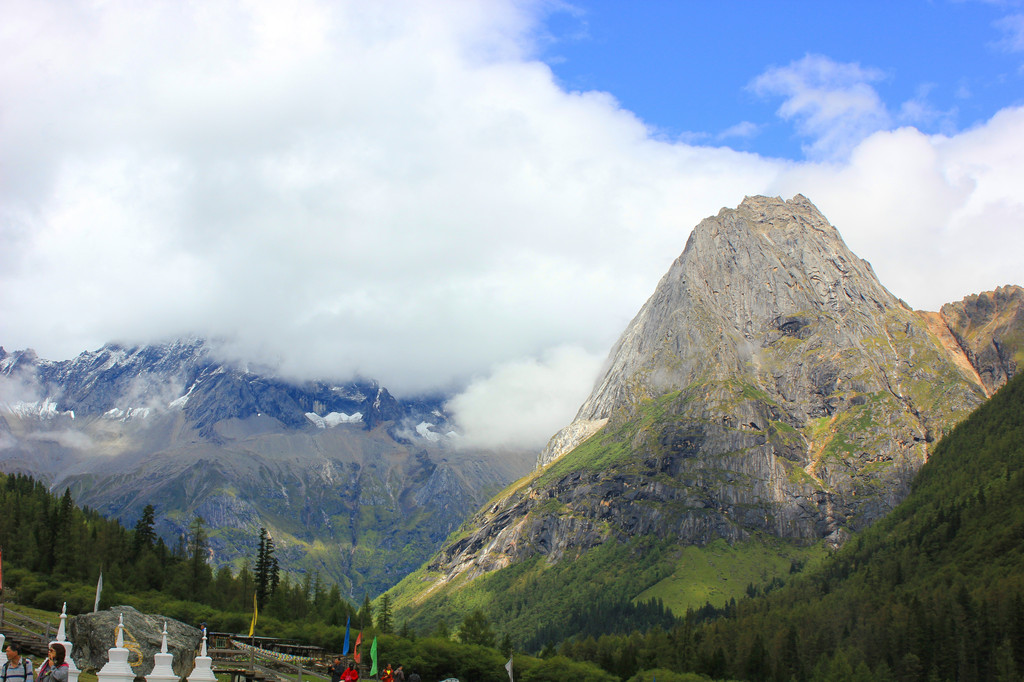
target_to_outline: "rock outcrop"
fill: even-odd
[[[120,616],[124,618],[124,647],[130,651],[128,662],[137,677],[149,674],[154,668],[154,655],[161,651],[163,629],[166,621],[167,633],[167,650],[173,657],[173,671],[181,678],[185,677],[192,669],[202,638],[202,630],[169,618],[146,615],[129,606],[119,606],[103,611],[69,617],[69,638],[74,644],[74,659],[80,670],[93,672],[102,669],[107,660],[108,650],[115,645],[116,630]]]
[[[498,569],[541,553],[553,562],[610,539],[649,535],[700,545],[721,537],[736,541],[760,532],[800,542],[828,540],[834,544],[891,510],[906,494],[912,477],[928,457],[930,445],[987,398],[989,384],[1015,371],[1014,357],[999,351],[1003,342],[975,344],[972,362],[956,356],[930,329],[929,321],[891,294],[878,280],[868,263],[851,253],[836,230],[803,195],[789,201],[755,196],[698,224],[683,251],[612,350],[606,371],[570,426],[555,436],[540,457],[535,474],[472,518],[430,565],[441,583]],[[979,324],[1003,340],[1021,332],[1021,318],[1006,314],[1005,294],[997,294],[992,305],[981,296],[943,315],[956,319],[948,327],[973,344]],[[982,309],[999,323],[980,321]]]
[[[968,297],[959,302],[944,305],[940,311],[940,315],[976,370],[986,390],[990,395],[1007,382],[1024,362],[1024,288],[1017,286],[1003,286],[994,291]]]

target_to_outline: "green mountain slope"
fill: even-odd
[[[813,571],[762,599],[741,602],[736,617],[708,626],[690,665],[696,668],[717,654],[730,664],[729,673],[742,678],[756,668],[770,678],[837,679],[837,670],[862,664],[872,671],[872,679],[927,680],[1019,680],[1024,668],[1024,376],[1017,376],[942,441],[915,481],[910,496],[889,515],[863,533]]]

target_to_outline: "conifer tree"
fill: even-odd
[[[495,643],[495,635],[488,620],[482,610],[477,609],[465,617],[459,631],[458,635],[461,642],[469,644],[475,644],[488,647],[493,647]]]
[[[73,541],[73,525],[75,508],[69,488],[66,488],[62,497],[55,517],[54,558],[54,572],[58,575],[64,577],[70,577],[73,571],[76,553],[76,545]]]
[[[144,508],[141,516],[134,527],[134,531],[132,543],[133,556],[138,557],[143,551],[153,549],[157,538],[155,531],[155,510],[152,504],[147,504]]]
[[[205,528],[205,520],[200,516],[196,516],[189,527],[188,551],[189,565],[189,585],[192,595],[197,598],[205,593],[206,588],[212,580],[212,573],[207,562],[208,548],[208,538]]]
[[[357,614],[357,619],[360,623],[360,627],[365,629],[373,627],[372,606],[368,594],[363,596],[365,597],[363,603]]]
[[[385,592],[381,598],[377,613],[376,625],[378,630],[383,633],[388,634],[392,632],[392,610],[391,606],[390,595]]]
[[[255,567],[255,584],[257,604],[262,608],[278,588],[280,581],[278,561],[274,555],[274,545],[272,537],[265,527],[261,527],[259,544]]]

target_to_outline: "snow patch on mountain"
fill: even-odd
[[[147,407],[128,408],[122,409],[115,407],[103,414],[104,419],[116,420],[124,422],[136,419],[144,419],[150,416],[151,408]]]
[[[341,424],[352,423],[358,423],[363,421],[363,415],[359,412],[349,415],[344,413],[332,412],[323,417],[314,413],[308,412],[304,414],[310,421],[320,429],[331,428],[335,427]]]
[[[65,411],[58,410],[58,403],[53,399],[49,397],[38,401],[18,401],[5,404],[6,409],[18,417],[24,419],[36,418],[42,420],[47,420],[56,418],[60,416],[67,416],[74,420],[75,416],[73,410]]]
[[[443,437],[451,440],[461,437],[458,433],[452,430],[442,434],[433,430],[436,425],[429,422],[423,421],[418,424],[415,429],[420,436],[431,442],[439,442]],[[442,416],[435,411],[434,413]]]
[[[431,430],[434,425],[425,421],[419,423],[416,427],[416,432],[421,436],[432,442],[436,442],[441,439],[441,435]]]

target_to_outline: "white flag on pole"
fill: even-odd
[[[102,571],[101,570],[98,580],[96,590],[95,600],[94,605],[94,613],[98,611],[100,600],[101,593],[103,585]]]
[[[514,682],[513,677],[513,661],[511,656],[505,667],[508,673],[510,682]]]

